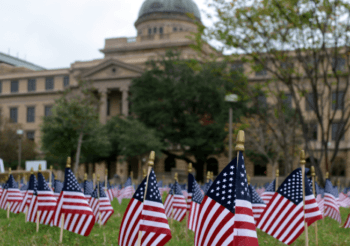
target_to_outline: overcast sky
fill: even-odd
[[[0,3],[0,52],[20,58],[49,69],[68,67],[75,61],[82,61],[102,58],[103,54],[98,50],[104,47],[104,42],[105,38],[117,37],[131,37],[136,36],[136,32],[134,24],[137,18],[138,12],[144,0],[34,0],[30,1],[26,0],[2,0]],[[210,25],[210,21],[205,16],[202,10],[208,11],[206,0],[192,0],[196,2],[201,12],[202,20],[205,25]]]

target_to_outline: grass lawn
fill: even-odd
[[[59,238],[60,228],[40,225],[39,233],[36,233],[36,224],[32,223],[25,223],[24,214],[10,214],[10,219],[6,219],[6,211],[0,209],[0,245],[19,245],[23,246],[28,245],[60,245],[58,242]],[[124,211],[125,211],[129,201],[124,199],[120,206],[116,199],[112,202],[115,212],[105,226],[101,228],[96,224],[88,238],[64,230],[63,245],[82,245],[86,246],[113,245],[117,245],[118,239],[119,229]],[[327,218],[323,221],[318,222],[319,246],[343,246],[350,245],[350,229],[342,229],[336,221]],[[185,220],[180,223],[175,221],[171,224],[172,238],[167,245],[175,246],[176,245],[194,245],[193,241],[194,233],[185,229]],[[272,237],[258,230],[259,245],[263,246],[286,245],[276,240]],[[309,226],[309,246],[315,245],[315,237],[314,226]],[[303,233],[292,245],[298,246],[305,245],[305,237]],[[350,209],[341,209],[342,223],[344,223],[350,210]]]

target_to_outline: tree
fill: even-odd
[[[6,167],[11,167],[12,169],[19,168],[18,163],[18,139],[17,130],[22,128],[20,124],[12,123],[8,120],[0,117],[0,158],[2,158]],[[25,138],[22,139],[21,156],[22,162],[20,167],[24,168],[23,164],[25,160],[35,160],[37,155],[36,147],[35,142]]]
[[[175,158],[184,160],[189,163],[192,162],[197,171],[197,179],[203,180],[203,168],[209,155],[222,153],[224,149],[224,140],[227,134],[224,128],[227,121],[228,110],[228,106],[224,99],[226,93],[234,91],[234,85],[225,79],[226,63],[212,63],[202,64],[194,60],[181,60],[178,53],[170,51],[165,56],[156,61],[152,61],[148,64],[149,69],[138,78],[134,79],[130,88],[132,106],[131,111],[142,122],[147,126],[155,129],[163,142],[180,147],[182,154],[175,154],[163,148],[162,152],[168,155],[173,155]],[[238,118],[239,109],[234,116]],[[188,157],[193,156],[195,161]],[[238,103],[238,109],[242,103]]]
[[[117,156],[122,156],[124,161],[129,158],[136,157],[139,159],[139,164],[143,155],[149,155],[150,151],[155,151],[157,155],[161,154],[161,149],[165,148],[164,144],[159,137],[156,132],[156,130],[145,126],[143,123],[136,119],[130,118],[125,119],[125,118],[119,116],[115,116],[108,121],[105,126],[105,130],[109,133],[108,136],[111,146],[110,159],[115,160]],[[139,172],[141,169],[140,165],[138,168]]]
[[[245,1],[241,0],[233,1],[217,0],[210,3],[217,15],[212,28],[206,29],[202,27],[203,32],[199,33],[198,37],[204,33],[208,40],[213,39],[219,42],[223,51],[240,54],[229,56],[229,60],[236,60],[240,58],[252,67],[252,72],[266,71],[268,80],[265,85],[271,84],[271,82],[280,84],[281,90],[291,95],[302,131],[304,148],[310,157],[311,162],[316,168],[317,173],[322,183],[323,177],[320,167],[320,163],[324,157],[327,172],[331,168],[339,150],[339,146],[344,133],[349,129],[350,105],[346,96],[349,92],[350,75],[349,42],[350,32],[349,4],[344,0],[334,1],[274,0],[270,1],[264,0]],[[321,139],[319,147],[310,136],[310,124],[316,124],[320,132],[318,135]],[[332,140],[331,166],[328,163],[328,144]],[[270,94],[277,93],[275,89],[270,87],[266,87]],[[332,137],[332,128],[337,128]]]
[[[99,99],[94,90],[89,82],[80,82],[80,91],[76,93],[67,90],[62,97],[56,101],[52,109],[52,115],[44,118],[41,128],[42,136],[42,150],[47,153],[50,158],[54,157],[64,165],[64,160],[68,156],[75,156],[74,173],[77,173],[79,164],[82,156],[85,161],[91,161],[108,155],[110,145],[106,134],[98,119],[98,109]]]

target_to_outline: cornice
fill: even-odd
[[[63,92],[63,90],[53,90],[51,91],[42,91],[28,92],[12,93],[0,94],[0,99],[4,98],[15,97],[33,96],[48,95],[62,94]]]
[[[66,69],[52,70],[48,70],[36,71],[21,73],[14,73],[0,74],[0,80],[26,79],[31,78],[45,77],[54,76],[61,76],[69,74],[69,68],[64,68]]]

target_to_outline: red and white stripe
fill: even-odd
[[[105,224],[112,215],[114,212],[114,210],[110,203],[110,199],[109,201],[108,197],[100,197],[99,199],[93,198],[91,198],[90,202],[90,206],[95,216],[95,222],[99,222],[101,216],[101,225],[105,225]]]
[[[95,221],[94,215],[90,207],[85,198],[83,193],[79,192],[66,191],[62,191],[57,202],[56,210],[55,210],[53,218],[53,225],[60,227],[61,225],[62,213],[65,213],[64,220],[64,229],[84,236],[88,236],[93,228]]]
[[[313,195],[305,196],[305,220],[308,224],[308,226],[309,226],[313,223],[318,220],[320,220],[324,217],[323,216],[319,208],[315,198],[313,194],[311,194]]]
[[[286,198],[276,192],[270,201],[260,218],[257,222],[257,228],[258,228],[286,244],[289,245],[295,241],[304,230],[304,215],[303,202],[301,202],[297,205],[290,201]]]
[[[324,216],[324,200],[320,194],[318,196],[317,194],[316,201],[317,203],[320,211],[321,211],[322,216]]]
[[[256,191],[260,197],[261,197],[264,192],[265,192],[265,188],[264,187],[262,188],[257,188]]]
[[[174,220],[181,222],[184,218],[186,216],[187,206],[185,199],[183,195],[175,195],[177,194],[173,195],[172,204],[172,210],[173,208],[172,215],[174,216],[172,216]]]
[[[347,195],[342,192],[340,193],[339,194],[339,198],[338,203],[339,207],[344,207],[346,208],[350,206],[350,199]]]
[[[173,200],[173,196],[174,195],[168,194],[164,202],[164,207],[166,216],[169,218],[170,218],[172,214],[172,211],[173,207],[172,209]]]
[[[266,207],[266,204],[252,204],[252,209],[255,222],[255,224],[257,220],[258,222],[258,220]]]
[[[13,213],[17,213],[21,212],[19,210],[21,206],[21,204],[23,200],[23,198],[19,189],[17,188],[8,188],[7,191],[7,197],[5,202],[6,204],[9,203],[10,207],[10,211]]]
[[[192,201],[188,219],[187,224],[188,229],[193,230],[191,231],[196,232],[198,216],[199,216],[200,204]]]
[[[48,191],[42,191],[38,190],[37,193],[37,210],[39,213],[39,222],[46,225],[50,224],[52,221],[52,217],[55,211],[57,203],[57,199],[56,199],[52,190]]]
[[[27,190],[24,197],[23,198],[20,209],[19,211],[25,213],[26,209],[30,206],[30,204],[33,194],[34,191],[32,190]]]
[[[187,211],[190,211],[191,207],[192,199],[192,193],[187,193]]]
[[[265,191],[262,195],[261,197],[263,201],[264,201],[266,205],[268,205],[272,197],[274,196],[275,192],[267,191]]]
[[[91,208],[90,202],[91,204],[91,195],[88,195],[84,194],[85,198],[90,206]]]
[[[205,196],[201,204],[199,211],[198,221],[197,227],[195,233],[195,246],[206,246],[213,245],[211,246],[219,245],[224,246],[229,245],[233,245],[234,233],[233,227],[234,223],[234,214],[224,207],[218,203],[207,196]]]
[[[341,223],[341,218],[338,204],[336,199],[333,195],[329,193],[325,193],[324,198],[324,205],[325,211],[324,215],[325,217],[329,217]]]
[[[131,199],[133,195],[134,191],[134,190],[133,186],[128,186],[120,190],[119,194],[117,198],[120,204],[121,204],[122,200],[122,199],[126,198],[127,199]]]
[[[344,228],[350,228],[350,214],[349,214],[346,221],[344,225]]]
[[[31,201],[28,207],[28,210],[26,220],[27,222],[31,222],[36,223],[37,211],[37,196],[35,195],[33,195],[31,199]]]
[[[7,189],[3,189],[3,190],[0,200],[0,207],[1,209],[5,209],[6,211],[7,207],[7,195],[8,191]]]

